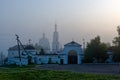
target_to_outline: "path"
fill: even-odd
[[[110,74],[120,74],[120,66],[117,64],[88,64],[76,65],[78,64],[74,65],[74,64],[69,65],[65,65],[51,64],[46,64],[42,65],[38,65],[34,68],[36,69],[45,70],[58,70],[62,71],[60,70],[65,71],[79,72],[82,73],[95,73]]]

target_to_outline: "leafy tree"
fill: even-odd
[[[115,47],[113,54],[113,61],[118,62],[120,62],[120,26],[117,26],[117,28],[118,36],[114,38],[113,43]]]
[[[117,26],[117,28],[118,36],[114,38],[113,43],[116,47],[120,47],[120,26]]]
[[[45,54],[45,52],[43,48],[41,48],[40,53],[41,54]]]
[[[95,61],[99,63],[103,62],[108,58],[107,49],[107,45],[105,43],[101,43],[100,38],[98,35],[97,37],[96,37],[89,42],[91,43],[87,43],[87,47],[85,51],[84,58],[84,62],[94,62]]]
[[[53,63],[52,62],[51,58],[49,58],[48,63],[49,64]]]

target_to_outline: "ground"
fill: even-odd
[[[66,65],[50,64],[45,64],[47,65],[43,64],[45,65],[33,65],[18,67],[20,66],[12,66],[14,65],[7,67],[1,67],[0,70],[0,80],[120,80],[119,67],[119,65],[117,64],[111,65],[113,64],[90,64],[74,65]],[[95,74],[98,73],[100,74]]]
[[[43,65],[38,65],[34,68],[36,69],[45,70],[58,70],[62,71],[60,70],[65,71],[69,71],[83,73],[93,73],[108,74],[112,74],[119,75],[120,73],[120,65],[118,64],[83,64],[79,65],[75,64],[64,65],[52,64],[45,64]]]

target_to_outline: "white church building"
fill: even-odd
[[[12,47],[11,46],[8,50],[8,64],[13,64],[20,65],[20,64],[24,65],[28,65],[29,63],[30,62],[36,64],[80,64],[82,63],[82,59],[83,55],[81,45],[74,41],[68,43],[64,45],[64,47],[61,51],[60,46],[59,39],[59,35],[57,31],[57,26],[55,23],[55,32],[53,34],[52,50],[51,52],[50,50],[50,46],[49,41],[45,36],[45,34],[43,34],[43,36],[40,40],[38,44],[34,45],[28,44],[29,45],[24,45],[20,46],[20,55],[18,51],[18,46],[16,45]]]

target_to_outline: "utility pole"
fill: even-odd
[[[85,52],[85,39],[83,39],[83,55]]]
[[[18,47],[18,51],[20,63],[19,66],[20,64],[20,68],[22,66],[21,59],[20,48],[19,37],[18,35],[15,35],[16,37]]]

